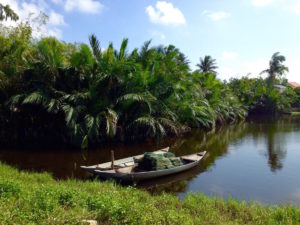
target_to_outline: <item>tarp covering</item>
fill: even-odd
[[[153,171],[158,170],[167,169],[182,165],[182,163],[179,157],[175,157],[175,156],[173,153],[169,152],[161,154],[158,154],[150,152],[145,152],[143,158],[139,159],[137,163],[138,163],[138,168],[144,170],[149,171]]]

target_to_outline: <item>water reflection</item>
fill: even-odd
[[[207,194],[220,195],[224,197],[231,196],[238,198],[259,200],[265,202],[295,202],[300,205],[299,191],[300,181],[298,177],[300,153],[298,149],[300,142],[300,117],[283,117],[279,118],[264,118],[252,119],[244,123],[224,127],[220,127],[208,132],[194,131],[186,136],[167,139],[160,143],[148,141],[134,144],[135,145],[123,144],[107,145],[91,151],[73,151],[64,149],[54,150],[26,150],[22,151],[12,150],[0,150],[0,160],[21,169],[39,171],[49,171],[57,178],[67,178],[74,177],[80,179],[86,179],[91,176],[78,166],[110,161],[110,150],[114,150],[117,159],[143,153],[145,151],[150,151],[167,146],[178,156],[206,150],[207,154],[199,166],[183,173],[137,184],[138,187],[143,188],[155,193],[168,192],[183,195],[189,191],[200,191]]]
[[[276,139],[275,134],[276,134],[276,130],[275,129],[271,129],[268,131],[267,140],[267,145],[268,161],[270,168],[272,172],[276,172],[276,170],[278,170],[282,169],[283,165],[282,161],[285,157],[287,152],[281,148],[281,144],[283,140],[280,138]]]
[[[236,142],[240,139],[246,134],[247,126],[243,123],[239,124],[236,124],[229,127],[221,127],[208,132],[199,131],[195,131],[187,136],[176,140],[171,146],[171,151],[179,156],[189,154],[206,150],[207,154],[201,162],[199,166],[183,173],[171,176],[150,181],[146,181],[138,184],[138,186],[145,188],[150,191],[155,193],[166,192],[171,192],[176,193],[185,192],[188,184],[190,182],[198,176],[199,174],[210,170],[211,167],[215,166],[216,159],[226,157],[228,150],[229,143]]]

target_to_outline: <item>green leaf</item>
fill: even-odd
[[[81,144],[81,149],[87,149],[88,147],[88,137],[89,136],[85,135]]]

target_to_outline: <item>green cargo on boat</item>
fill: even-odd
[[[183,165],[180,158],[175,156],[173,153],[169,152],[168,152],[161,154],[157,154],[150,152],[146,152],[140,160],[139,159],[138,168],[140,169],[148,171],[154,171],[158,170],[169,169],[174,167]]]

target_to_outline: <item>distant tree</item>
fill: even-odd
[[[216,64],[216,60],[214,59],[210,56],[205,56],[204,58],[200,58],[200,63],[195,66],[199,67],[201,73],[202,72],[211,72],[215,74],[217,74],[216,69],[218,69],[217,65]]]
[[[5,21],[9,18],[14,21],[17,21],[19,18],[19,16],[11,9],[9,5],[4,6],[4,5],[0,3],[0,21],[6,20]]]
[[[289,71],[288,67],[287,67],[283,64],[286,60],[286,58],[278,52],[277,52],[273,54],[269,63],[269,68],[261,72],[260,74],[267,73],[269,76],[269,81],[271,86],[273,86],[275,83],[276,78],[277,78],[283,75],[284,73]]]

